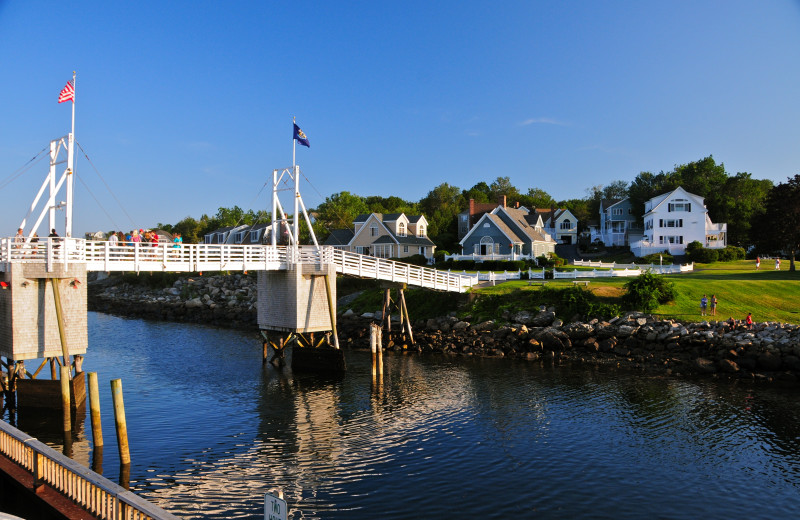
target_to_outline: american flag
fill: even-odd
[[[72,100],[74,103],[74,86],[72,81],[68,81],[66,85],[60,92],[58,100],[58,103],[60,103]]]

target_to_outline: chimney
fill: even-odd
[[[469,202],[469,208],[468,212],[470,217],[475,214],[475,203],[474,199],[470,199]]]
[[[520,206],[520,204],[518,200],[515,204],[515,208],[518,209]]]
[[[498,204],[503,207],[505,208],[506,206],[506,195],[501,195],[498,200]]]

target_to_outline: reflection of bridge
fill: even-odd
[[[149,244],[119,245],[112,246],[108,241],[89,241],[81,239],[42,239],[37,243],[15,244],[13,239],[0,239],[0,272],[10,272],[10,264],[45,264],[45,272],[53,272],[57,264],[74,264],[85,265],[87,271],[120,272],[154,272],[261,271],[287,270],[298,264],[333,264],[339,274],[406,284],[411,286],[444,291],[463,292],[475,283],[475,278],[468,276],[340,250],[324,246],[286,246],[207,244],[184,244],[178,247],[165,243],[153,247]]]

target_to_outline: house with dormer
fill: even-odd
[[[402,213],[385,214],[377,213],[359,215],[354,221],[352,230],[346,229],[332,230],[324,245],[362,254],[383,258],[401,258],[417,255],[422,255],[428,259],[432,258],[436,247],[427,235],[428,223],[423,215],[406,215]]]
[[[652,198],[645,203],[645,213],[643,218],[644,228],[642,239],[631,244],[631,251],[638,257],[666,251],[674,255],[683,255],[689,242],[699,241],[705,248],[724,248],[727,244],[727,223],[714,224],[709,217],[703,197],[687,192],[681,186],[672,191]]]
[[[599,225],[589,225],[591,242],[602,242],[607,246],[626,246],[642,238],[642,224],[635,216],[631,200],[627,197],[620,199],[603,199],[600,203],[599,214],[600,218]]]
[[[462,249],[462,257],[469,255],[474,257],[493,258],[505,258],[538,257],[555,251],[556,240],[546,231],[541,215],[523,208],[511,208],[499,205],[490,212],[483,214],[460,242]]]
[[[545,231],[555,239],[557,243],[564,244],[573,244],[577,243],[578,229],[578,223],[577,219],[569,209],[554,208],[548,209],[535,209],[534,212],[541,218]]]

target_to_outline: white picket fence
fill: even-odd
[[[600,269],[584,270],[554,271],[553,275],[554,279],[600,278],[615,277],[633,277],[641,275],[644,272],[650,271],[656,274],[679,274],[683,272],[688,272],[693,270],[693,263],[684,265],[668,265],[664,266],[648,265],[637,266],[633,268],[629,267],[624,267],[621,269]]]
[[[645,264],[637,264],[633,263],[627,264],[612,262],[608,262],[585,260],[577,260],[573,262],[575,266],[588,267],[592,267],[596,269],[624,269],[645,271],[650,270],[658,274],[675,274],[683,272],[693,271],[693,263],[680,265],[669,264],[667,265]],[[610,275],[614,277],[619,275]]]

